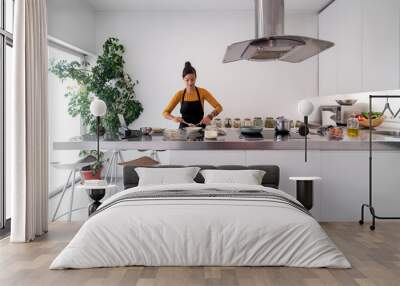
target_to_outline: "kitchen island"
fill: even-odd
[[[220,136],[215,140],[200,139],[198,138],[190,140],[165,140],[162,135],[151,135],[128,139],[101,140],[101,148],[104,150],[304,150],[304,138],[294,132],[287,136],[275,136],[273,129],[267,129],[263,131],[263,138],[247,138],[241,135],[238,129],[225,129],[226,135]],[[328,137],[315,134],[308,135],[308,150],[368,150],[368,142],[369,136],[367,130],[360,130],[360,136],[354,138],[350,138],[346,136],[341,140],[330,140]],[[95,149],[96,145],[95,138],[89,136],[85,137],[79,136],[68,141],[52,143],[54,150],[72,150]],[[373,134],[374,150],[400,150],[400,138],[378,134]]]
[[[206,164],[215,165],[278,165],[280,169],[280,188],[294,196],[296,192],[296,184],[288,179],[289,177],[304,176],[322,177],[322,180],[315,182],[314,195],[314,206],[311,211],[315,218],[321,221],[359,221],[361,204],[368,201],[368,157],[369,135],[367,130],[362,130],[359,137],[351,138],[345,136],[343,140],[330,140],[326,137],[315,134],[309,135],[308,146],[308,161],[304,162],[304,138],[294,133],[289,137],[274,137],[274,130],[264,130],[264,138],[242,138],[237,129],[226,129],[226,136],[219,136],[217,140],[174,141],[164,140],[162,136],[145,136],[136,139],[112,141],[103,140],[100,144],[102,150],[122,151],[125,160],[134,159],[147,153],[136,150],[167,150],[159,153],[162,164],[190,165]],[[399,207],[400,199],[400,138],[378,134],[373,134],[374,164],[373,170],[374,198],[376,210],[380,215],[398,215],[400,211]],[[78,137],[72,140],[63,142],[53,142],[54,150],[69,150],[96,149],[96,144],[94,138],[83,139]]]

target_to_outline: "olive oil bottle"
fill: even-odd
[[[357,119],[355,116],[351,116],[347,121],[347,133],[348,137],[358,137],[359,135],[359,123]]]

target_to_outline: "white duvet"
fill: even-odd
[[[107,267],[135,265],[156,266],[279,266],[349,268],[350,264],[320,226],[312,217],[289,205],[255,199],[209,198],[189,198],[184,200],[172,199],[157,199],[121,202],[103,210],[86,221],[74,238],[52,263],[49,269]],[[257,189],[276,193],[295,200],[293,197],[279,190],[258,186],[222,184],[185,184],[175,185],[138,187],[126,190],[107,199],[102,206],[107,204],[130,192],[174,190],[201,190],[205,188],[215,188],[229,190]]]

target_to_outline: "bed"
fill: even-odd
[[[75,236],[50,265],[50,269],[110,267],[141,265],[148,266],[273,266],[351,268],[349,262],[307,210],[292,196],[278,189],[279,185],[279,166],[197,166],[204,170],[211,169],[234,170],[256,169],[266,171],[260,185],[204,183],[204,179],[200,173],[194,179],[196,183],[143,186],[138,186],[139,178],[134,167],[124,166],[124,182],[125,190],[116,194],[104,201],[97,211],[87,220]],[[178,168],[182,166],[162,166]]]

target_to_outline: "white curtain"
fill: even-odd
[[[15,0],[14,37],[14,60],[12,110],[11,122],[14,128],[11,133],[12,141],[10,166],[11,170],[11,231],[10,242],[26,242],[30,241],[46,232],[48,227],[48,145],[47,114],[48,78],[47,21],[46,0]]]

